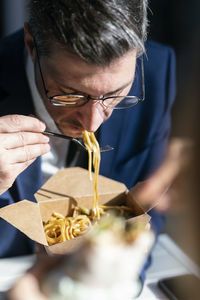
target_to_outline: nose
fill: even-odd
[[[85,105],[79,108],[78,114],[79,122],[81,123],[82,127],[88,131],[95,132],[104,121],[107,117],[107,113],[106,109],[101,102],[102,101],[94,100],[89,100]]]

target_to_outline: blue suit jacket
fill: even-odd
[[[115,150],[102,154],[100,174],[122,182],[129,188],[131,187],[138,181],[144,180],[158,165],[162,159],[168,139],[170,128],[170,111],[175,95],[175,61],[174,54],[171,48],[149,41],[146,44],[146,56],[144,56],[145,90],[146,95],[145,101],[130,109],[118,111],[114,111],[112,115],[101,127],[99,131],[99,141],[101,145],[109,144],[113,146]],[[7,38],[2,39],[0,43],[0,116],[11,114],[22,114],[26,115],[33,114],[34,110],[24,68],[24,49],[23,32],[20,31]],[[35,201],[33,194],[42,186],[41,165],[41,161],[39,157],[34,163],[18,176],[13,186],[6,192],[0,196],[0,207],[25,199]],[[33,252],[34,242],[5,221],[0,218],[0,257],[7,257],[28,254]],[[137,76],[129,95],[139,94],[141,85],[141,76],[139,68],[136,76]],[[162,216],[152,211],[152,222],[158,233],[162,227]]]

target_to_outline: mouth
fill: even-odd
[[[63,120],[58,121],[60,122],[56,122],[56,125],[61,129],[63,128],[65,130],[70,129],[68,130],[74,129],[72,130],[77,130],[82,131],[83,129],[81,123],[75,120],[70,120],[63,119]]]
[[[82,136],[82,134],[83,128],[74,124],[62,124],[61,126],[57,125],[61,132],[66,135],[72,137],[77,138],[81,138]]]
[[[70,126],[69,131],[73,137],[82,137],[82,133],[83,129],[79,127],[74,126]]]

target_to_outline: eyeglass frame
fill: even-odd
[[[142,84],[142,88],[141,97],[135,96],[113,96],[97,98],[94,98],[89,95],[87,96],[77,94],[73,94],[69,93],[55,95],[49,97],[48,94],[48,90],[45,83],[40,62],[40,59],[37,46],[34,38],[34,42],[39,69],[40,74],[45,95],[52,105],[57,106],[72,108],[73,107],[80,107],[84,105],[90,101],[90,100],[97,101],[102,101],[103,106],[107,108],[114,109],[127,109],[137,105],[139,103],[145,100],[145,89],[144,70],[143,57],[142,55],[140,59],[141,61],[141,66]],[[111,107],[104,105],[104,101],[111,98],[132,98],[134,97],[138,99],[138,102],[129,106],[130,107]],[[55,102],[58,101],[54,99],[54,97],[61,96],[71,96],[69,95],[76,96],[77,96],[81,98],[85,98],[87,100],[83,103],[78,105],[79,104],[60,104]]]

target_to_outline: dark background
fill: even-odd
[[[172,136],[192,137],[195,142],[194,150],[195,154],[193,160],[187,171],[182,176],[176,184],[176,188],[179,192],[178,199],[172,203],[171,209],[168,213],[166,223],[165,230],[190,257],[200,265],[200,257],[199,253],[200,245],[200,187],[199,183],[200,173],[200,159],[199,155],[200,143],[200,66],[200,0],[150,0],[149,5],[150,6],[149,17],[150,24],[149,31],[149,38],[173,47],[176,53],[177,69],[177,94],[172,113]]]
[[[177,62],[177,94],[172,113],[172,136],[191,136],[195,130],[199,132],[200,106],[200,28],[200,0],[149,0],[149,22],[148,37],[156,41],[172,46],[175,50]],[[26,18],[26,13],[25,6],[29,0],[0,0],[0,38],[23,26],[23,23]],[[193,256],[193,251],[190,246],[190,241],[184,243],[185,239],[183,225],[187,222],[187,218],[183,220],[183,215],[178,215],[169,212],[167,224],[165,229],[185,250],[185,251]],[[191,201],[188,196],[187,202]],[[193,238],[193,233],[191,233],[191,238]],[[200,212],[199,217],[200,220]]]
[[[190,133],[191,122],[195,122],[195,118],[193,116],[195,103],[200,100],[199,94],[200,88],[200,84],[199,79],[200,71],[200,0],[150,0],[149,5],[151,12],[149,10],[149,18],[150,22],[149,33],[149,38],[172,46],[175,50],[177,62],[177,95],[173,111],[173,126],[172,135],[189,135]]]

